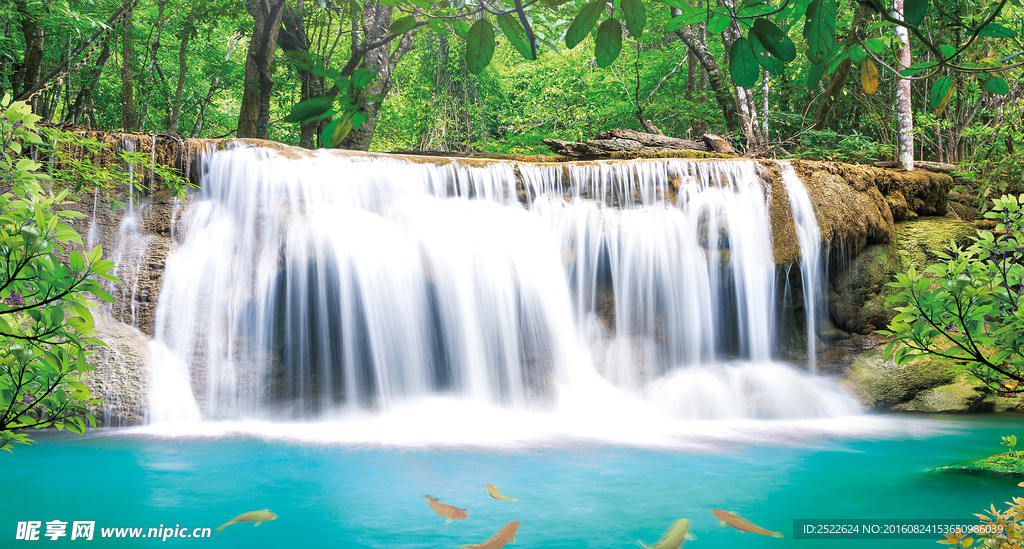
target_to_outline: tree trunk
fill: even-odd
[[[831,76],[825,92],[815,112],[815,121],[811,128],[817,130],[825,129],[827,118],[834,104],[835,100],[845,87],[853,63],[847,56],[838,66]],[[871,7],[861,4],[855,12],[845,44],[848,48],[860,40],[860,34],[866,26],[873,11]]]
[[[254,19],[254,26],[247,53],[243,81],[243,93],[236,136],[266,139],[269,131],[269,109],[273,83],[272,77],[274,56],[285,0],[247,0],[246,8]]]
[[[390,41],[376,48],[366,51],[360,66],[377,70],[377,76],[364,90],[364,95],[385,97],[392,87],[392,74],[399,61],[405,54],[413,49],[412,38],[412,30],[402,36],[394,51],[390,53]],[[375,4],[364,7],[361,18],[362,37],[361,45],[373,44],[383,39],[390,34],[389,30],[392,16],[392,7]],[[360,102],[360,108],[369,118],[360,128],[351,132],[340,144],[340,148],[355,150],[368,150],[372,141],[381,104],[377,102]],[[362,51],[361,47],[354,51]]]
[[[686,45],[690,52],[694,54],[707,75],[709,85],[712,89],[719,107],[723,114],[726,124],[727,130],[731,132],[742,132],[741,120],[738,114],[736,98],[718,62],[707,48],[706,41],[700,40],[697,32],[692,27],[685,27],[674,32]],[[672,17],[681,14],[679,10],[672,8]]]
[[[751,150],[764,141],[757,119],[757,106],[751,90],[738,86],[734,87],[737,100],[737,113],[739,117],[743,133],[747,141],[747,148]],[[728,52],[735,41],[743,35],[743,30],[736,21],[732,21],[722,35],[724,48],[727,53],[725,57],[728,63]],[[736,0],[723,0],[726,5],[733,10],[736,6]]]
[[[187,18],[179,45],[178,59],[179,65],[179,69],[176,86],[173,98],[172,97],[168,116],[167,133],[174,134],[178,133],[182,102],[182,97],[187,73],[188,47],[190,40],[194,33],[193,27],[195,19],[195,13],[194,8]]]
[[[309,55],[311,46],[302,15],[304,11],[305,4],[304,0],[297,0],[294,8],[285,6],[277,41],[277,45],[285,52],[300,52]],[[300,80],[300,102],[324,94],[324,78],[315,75],[301,68],[297,68]],[[302,125],[300,131],[300,137],[299,146],[306,148],[314,148],[316,136],[324,121],[314,121]]]
[[[43,30],[39,25],[34,14],[29,11],[28,3],[24,0],[17,0],[15,5],[25,43],[24,60],[19,71],[15,75],[13,84],[14,96],[17,97],[31,90],[39,84],[41,74],[45,36]],[[37,105],[33,101],[33,109]]]
[[[131,4],[126,12],[122,30],[122,50],[121,87],[122,127],[128,131],[137,130],[138,120],[134,102],[134,70],[132,65],[134,60],[133,21],[134,4]]]
[[[901,169],[914,170],[913,116],[911,98],[911,80],[903,78],[898,78],[896,94],[897,100],[897,116],[899,130],[897,144],[897,164]],[[901,45],[898,52],[899,68],[905,68],[911,66],[911,56],[908,30],[901,26],[895,26],[894,30],[897,40]],[[903,0],[894,0],[893,16],[903,20]]]
[[[79,124],[84,116],[86,107],[92,103],[93,89],[101,74],[102,70],[110,56],[112,51],[109,46],[109,42],[105,42],[95,65],[91,67],[83,79],[82,86],[77,95],[73,105],[70,110],[69,118],[72,124]],[[89,125],[94,128],[94,123]]]

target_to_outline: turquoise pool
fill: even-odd
[[[690,518],[695,537],[686,547],[935,547],[935,540],[793,539],[794,518],[973,519],[972,514],[1023,492],[1015,479],[929,473],[927,469],[956,460],[980,458],[999,451],[1000,435],[1024,432],[1020,415],[969,417],[864,417],[866,428],[843,431],[807,428],[792,437],[784,425],[748,426],[716,435],[713,422],[684,445],[637,445],[558,437],[499,445],[357,443],[258,435],[259,429],[233,435],[172,436],[139,430],[101,430],[82,436],[43,433],[37,444],[0,457],[6,477],[0,505],[0,546],[286,548],[451,548],[485,541],[509,521],[520,520],[516,548],[623,548],[655,543],[676,518]],[[103,528],[119,528],[215,528],[243,512],[268,508],[279,518],[261,525],[236,524],[209,538],[100,539]],[[720,528],[709,509],[731,510],[766,528],[784,532],[783,540]],[[94,541],[45,538],[46,521],[77,521],[95,521]],[[468,510],[468,519],[447,524],[424,501],[424,494]],[[38,542],[15,540],[19,521],[42,521]],[[490,499],[484,485],[492,483],[519,502]],[[317,424],[317,430],[345,429],[341,424]]]

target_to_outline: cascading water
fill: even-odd
[[[197,418],[314,417],[335,410],[387,410],[418,398],[440,396],[522,410],[565,410],[577,403],[608,407],[614,397],[669,415],[706,418],[806,418],[856,413],[856,406],[830,382],[773,362],[775,302],[768,202],[755,162],[662,160],[544,165],[493,162],[482,166],[416,164],[393,158],[318,154],[295,160],[263,149],[233,149],[208,156],[202,190],[181,220],[182,244],[168,257],[155,323],[150,421]]]
[[[817,372],[816,347],[818,313],[822,310],[824,284],[822,262],[820,231],[809,194],[790,163],[780,161],[779,166],[781,179],[786,189],[792,209],[795,227],[801,253],[800,266],[805,316],[808,360],[809,369],[813,372]]]

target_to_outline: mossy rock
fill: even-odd
[[[848,386],[857,394],[866,405],[880,409],[892,409],[903,403],[912,401],[921,393],[933,388],[949,384],[954,381],[955,376],[949,373],[949,364],[940,358],[924,357],[897,366],[893,360],[884,360],[884,351],[881,347],[858,354],[846,377]]]
[[[866,333],[885,328],[896,312],[893,304],[887,301],[888,297],[895,295],[896,290],[888,285],[899,273],[903,273],[913,266],[919,273],[937,260],[935,251],[949,250],[951,240],[961,247],[967,245],[978,232],[972,223],[952,219],[930,217],[897,223],[893,245],[871,245],[854,258],[845,270],[833,275],[830,296],[830,311],[834,324],[847,331],[857,333]]]
[[[976,412],[993,411],[996,407],[990,393],[982,383],[965,375],[960,375],[952,382],[947,384],[927,389],[916,394],[911,401],[899,404],[893,408],[903,411],[926,412]],[[914,362],[922,360],[917,358]]]
[[[986,459],[965,461],[942,466],[933,469],[934,472],[960,472],[972,474],[1001,475],[1019,477],[1024,477],[1024,453],[1018,452],[1016,458],[1006,453],[994,455]]]

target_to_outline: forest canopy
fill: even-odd
[[[214,1],[17,0],[0,7],[0,88],[27,102],[46,121],[83,127],[178,134],[190,137],[258,137],[304,146],[362,149],[543,153],[542,138],[580,140],[607,129],[624,128],[688,138],[711,132],[727,136],[748,153],[868,162],[891,159],[910,169],[914,159],[953,163],[978,175],[995,195],[1020,184],[1024,50],[1024,8],[1019,0],[980,3],[957,0],[715,0],[534,0],[466,1],[386,0],[377,2],[282,0]]]

